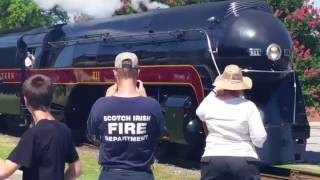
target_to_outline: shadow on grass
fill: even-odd
[[[158,162],[158,163],[165,164],[170,164],[179,167],[188,169],[192,169],[199,170],[200,168],[200,157],[202,153],[200,153],[195,151],[191,148],[185,145],[170,143],[163,143],[165,144],[160,144],[156,151],[155,155]]]
[[[3,134],[12,136],[17,137],[21,137],[23,134],[27,129],[26,127],[8,127],[4,128],[0,128],[0,133]]]

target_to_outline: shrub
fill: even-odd
[[[308,0],[303,1],[299,0],[271,0],[267,1],[274,7],[275,16],[279,17],[284,23],[288,29],[292,37],[293,41],[293,51],[295,66],[298,74],[306,104],[307,112],[310,112],[309,117],[314,118],[320,111],[320,55],[320,38],[319,34],[320,26],[320,13],[319,9],[315,8],[312,3]],[[311,112],[310,109],[315,109]]]

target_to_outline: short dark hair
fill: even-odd
[[[26,98],[31,107],[38,109],[42,107],[46,107],[46,108],[50,106],[53,96],[53,86],[50,78],[44,75],[40,75],[38,74],[30,77],[23,83],[23,88],[22,90],[23,94]]]
[[[122,61],[122,68],[130,69],[134,68],[132,66],[132,60],[130,59],[126,59]]]
[[[130,59],[126,59],[122,61],[122,68],[116,68],[117,71],[122,78],[130,78],[135,77],[137,72],[137,68],[133,68],[132,65],[132,60]]]

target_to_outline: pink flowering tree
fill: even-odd
[[[288,29],[292,37],[293,41],[293,52],[296,69],[298,73],[300,82],[302,86],[303,94],[305,98],[306,105],[306,109],[308,113],[310,119],[319,119],[320,105],[320,33],[320,11],[312,5],[314,4],[308,0],[267,0],[273,7],[275,16],[279,17],[284,23]]]

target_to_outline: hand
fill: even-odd
[[[213,90],[213,92],[214,92],[216,96],[221,96],[223,93],[223,89],[221,89],[217,87],[216,86]]]
[[[143,82],[141,80],[137,80],[137,81],[139,84],[137,88],[136,87],[137,92],[141,95],[139,96],[143,96],[146,97],[147,96],[146,91],[143,85]]]
[[[105,95],[106,97],[111,96],[113,96],[117,91],[117,84],[116,83],[114,84],[108,88]]]

